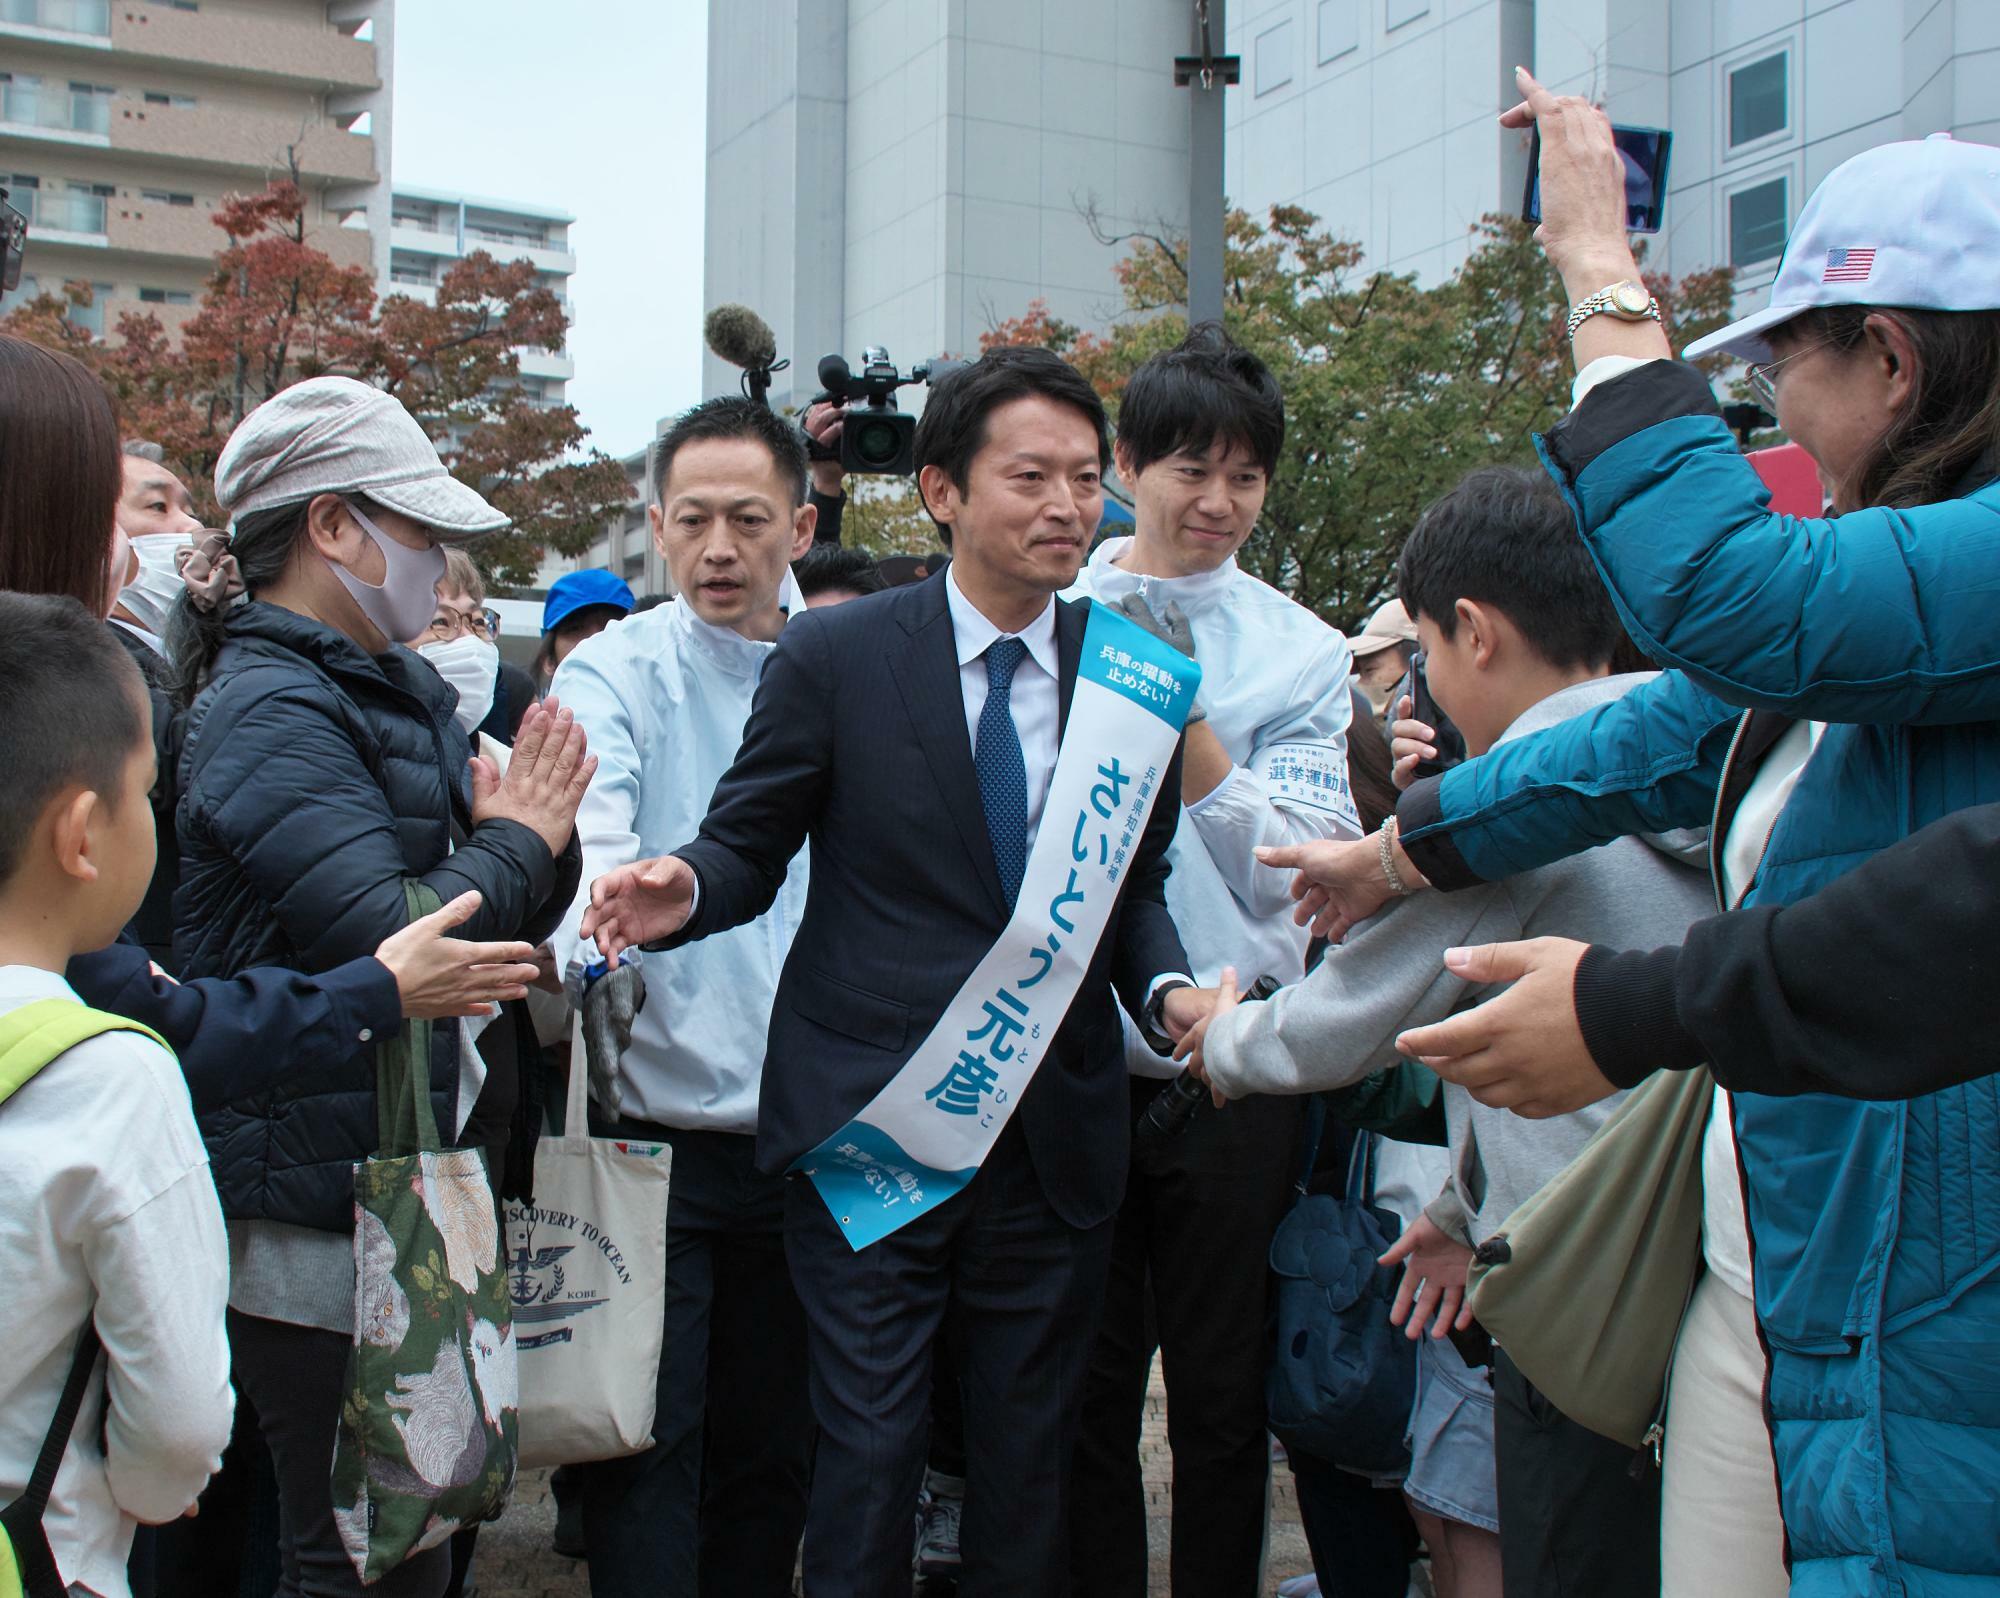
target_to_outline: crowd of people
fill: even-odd
[[[1983,1055],[2000,639],[1980,569],[2000,529],[2000,151],[1938,138],[1858,154],[1808,200],[1765,308],[1687,351],[1732,355],[1822,473],[1824,517],[1776,515],[1698,370],[1675,357],[1625,236],[1622,169],[1603,113],[1523,76],[1509,125],[1540,128],[1543,244],[1574,305],[1575,405],[1538,440],[1543,468],[1475,467],[1407,529],[1390,595],[1349,638],[1237,564],[1285,453],[1285,395],[1259,358],[1206,325],[1132,374],[1113,431],[1098,392],[1048,350],[999,348],[935,383],[916,431],[917,486],[948,555],[893,564],[842,544],[837,409],[790,420],[735,396],[697,404],[652,449],[648,517],[674,596],[642,600],[606,571],[556,583],[532,670],[501,662],[476,541],[506,524],[390,395],[336,375],[296,382],[247,414],[216,463],[214,530],[158,446],[121,440],[111,399],[74,360],[0,336],[0,1504],[0,1592],[104,1598],[445,1598],[475,1591],[478,1520],[502,1510],[514,1468],[517,1340],[477,1310],[576,1072],[594,1137],[672,1151],[659,1285],[650,1439],[557,1470],[558,1538],[598,1595],[910,1595],[1144,1595],[1150,1566],[1140,1431],[1157,1358],[1172,1458],[1171,1590],[1211,1598],[1262,1591],[1273,1456],[1292,1472],[1314,1569],[1287,1593],[1403,1598],[1420,1559],[1439,1598],[1646,1593],[1956,1598],[2000,1589],[2000,1090]],[[405,1154],[429,1261],[404,1262],[378,1177]],[[426,1369],[371,1391],[365,1361],[417,1328]],[[1132,506],[1130,536],[1097,538],[1112,472]],[[1866,244],[1869,274],[1826,266]]]

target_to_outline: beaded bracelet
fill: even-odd
[[[1378,833],[1378,848],[1380,861],[1385,878],[1393,894],[1399,897],[1408,895],[1410,889],[1398,870],[1395,859],[1395,850],[1398,832],[1397,818],[1393,814],[1385,819]]]

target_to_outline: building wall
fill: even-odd
[[[172,327],[185,317],[224,238],[208,219],[226,194],[255,191],[287,172],[288,150],[299,164],[311,241],[343,264],[386,265],[393,0],[207,0],[192,9],[140,0],[21,0],[0,31],[0,175],[32,222],[25,275],[42,288],[77,279],[100,287],[86,322],[112,327],[120,309],[144,304]]]

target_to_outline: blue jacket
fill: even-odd
[[[1793,903],[1935,818],[2000,796],[2000,606],[1988,592],[2000,567],[2000,483],[1925,507],[1805,520],[1777,516],[1692,369],[1658,362],[1599,387],[1541,445],[1635,643],[1674,671],[1625,698],[1412,789],[1401,813],[1412,858],[1441,885],[1496,878],[1626,832],[1698,823],[1712,812],[1741,706],[1832,722],[1775,827],[1749,903]],[[2000,1085],[1989,1076],[1908,1102],[1871,1103],[1820,1095],[1734,1098],[1754,1259],[1758,1318],[1771,1358],[1768,1406],[1798,1598],[1890,1593],[1957,1598],[2000,1582],[2000,1575]]]

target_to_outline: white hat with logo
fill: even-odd
[[[1788,241],[1766,308],[1692,343],[1684,352],[1689,358],[1720,352],[1748,362],[1770,361],[1769,330],[1812,309],[1845,305],[1889,306],[1948,311],[2000,310],[2000,148],[1935,134],[1923,140],[1888,143],[1861,152],[1830,173],[1808,198]]]

